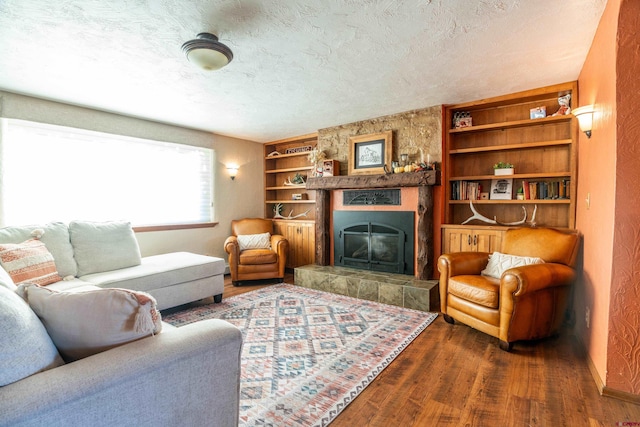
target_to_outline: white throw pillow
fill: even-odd
[[[240,251],[251,249],[271,249],[270,238],[270,233],[267,232],[265,233],[246,235],[238,235],[237,238],[239,246]]]
[[[159,333],[162,327],[161,316],[157,308],[155,299],[151,295],[141,292],[113,288],[73,292],[59,292],[43,287],[28,285],[25,290],[28,303],[41,320],[61,355],[68,361],[77,360],[141,338]]]
[[[0,344],[0,387],[20,380],[38,372],[56,367],[65,364],[44,327],[36,315],[29,307],[25,301],[12,291],[4,287],[0,286]]]
[[[76,276],[80,277],[89,274],[136,266],[141,264],[141,256],[138,244],[130,223],[125,221],[102,222],[72,221],[69,225],[69,232],[78,271]]]
[[[492,277],[500,279],[504,271],[510,268],[527,265],[544,263],[543,259],[536,257],[524,257],[505,254],[495,252],[489,256],[489,261],[485,269],[481,273],[481,275]]]

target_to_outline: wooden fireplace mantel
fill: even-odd
[[[331,219],[331,194],[332,190],[353,189],[370,189],[408,187],[418,187],[418,205],[416,209],[418,220],[418,233],[416,237],[418,244],[418,251],[416,259],[417,271],[416,277],[423,280],[432,279],[434,270],[432,265],[433,255],[433,185],[440,185],[440,171],[421,171],[408,173],[323,177],[309,178],[306,184],[307,189],[316,190],[315,219],[316,238],[315,259],[317,265],[330,265]]]
[[[312,190],[360,189],[390,188],[401,187],[414,187],[434,185],[440,185],[440,171],[421,171],[408,173],[363,175],[341,176],[309,178],[305,188]]]

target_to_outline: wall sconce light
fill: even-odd
[[[229,165],[228,167],[227,165],[227,170],[232,181],[233,180],[234,180],[236,176],[238,171],[238,167],[234,165]]]
[[[584,132],[589,139],[591,136],[593,122],[594,106],[592,105],[588,105],[582,107],[576,108],[572,111],[573,115],[578,119],[579,125],[580,130]]]

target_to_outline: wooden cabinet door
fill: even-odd
[[[274,233],[281,234],[288,240],[289,246],[286,265],[287,268],[292,269],[299,266],[311,264],[315,262],[315,222],[289,221],[278,221],[274,223]]]
[[[315,223],[306,223],[302,225],[301,224],[300,229],[302,238],[300,256],[298,260],[299,262],[298,266],[312,264],[315,262]]]
[[[288,268],[294,268],[297,266],[300,250],[301,252],[301,245],[302,239],[299,233],[299,226],[295,224],[288,223],[286,227],[286,236],[288,240],[289,244],[289,252],[287,261],[286,266]]]
[[[460,229],[444,229],[443,238],[443,246],[442,253],[449,253],[471,251],[475,251],[473,244],[472,230]]]
[[[501,246],[502,236],[503,231],[494,230],[490,230],[475,229],[473,232],[473,237],[475,245],[475,251],[482,252],[490,252],[499,251]]]
[[[456,227],[454,228],[443,228],[443,235],[442,253],[467,252],[492,252],[500,250],[504,230],[498,229]]]
[[[314,263],[315,234],[315,228],[313,223],[300,223],[292,222],[287,225],[287,234],[289,241],[289,259],[287,263],[287,267],[291,268]]]

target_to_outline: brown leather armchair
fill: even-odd
[[[538,339],[555,334],[561,326],[570,294],[570,287],[575,277],[574,265],[578,249],[579,235],[575,232],[567,232],[546,228],[521,228],[506,231],[499,252],[512,255],[543,258],[544,263],[511,268],[503,272],[500,279],[480,275],[487,265],[490,254],[481,252],[464,252],[440,255],[438,262],[438,269],[440,273],[440,290],[441,310],[446,321],[453,324],[455,320],[500,339],[500,349],[510,352],[514,341]]]
[[[236,220],[231,221],[232,236],[227,238],[224,245],[225,250],[229,255],[229,267],[233,285],[238,286],[241,281],[279,278],[278,282],[282,282],[284,278],[286,260],[288,249],[288,241],[281,235],[273,235],[273,223],[270,219],[252,218]],[[270,232],[270,248],[240,250],[237,236],[259,234]]]

